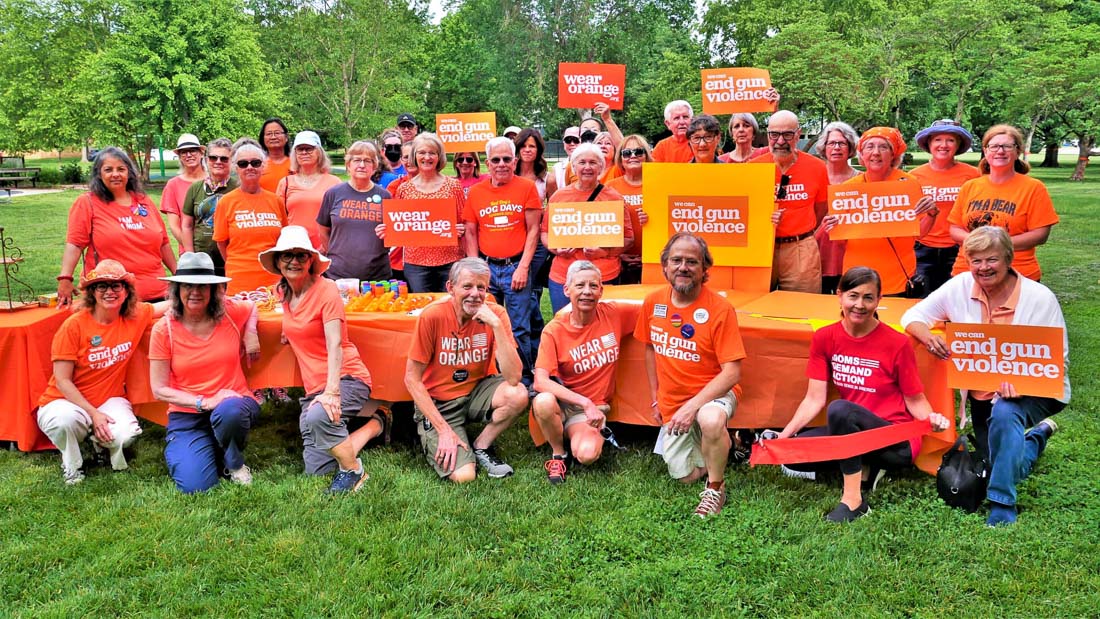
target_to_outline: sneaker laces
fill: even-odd
[[[721,493],[717,490],[710,488],[705,488],[700,494],[700,502],[695,513],[707,513],[705,514],[716,513],[721,507]]]
[[[567,472],[567,467],[564,459],[552,458],[544,463],[544,467],[550,477],[559,477],[564,478]]]

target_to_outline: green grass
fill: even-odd
[[[704,524],[689,516],[699,490],[670,482],[644,431],[634,436],[627,453],[611,454],[559,487],[548,487],[541,465],[547,453],[531,447],[524,422],[504,433],[500,449],[517,471],[515,477],[453,488],[436,480],[419,453],[403,441],[363,453],[371,478],[357,496],[332,499],[321,496],[327,480],[303,477],[295,410],[267,407],[247,451],[257,482],[250,488],[223,486],[203,496],[183,497],[173,489],[162,458],[163,429],[148,424],[130,473],[95,473],[75,489],[62,486],[57,454],[0,453],[0,596],[7,616],[599,616],[948,616],[1059,617],[1094,616],[1100,604],[1100,499],[1096,487],[1100,432],[1098,409],[1100,256],[1096,250],[1100,227],[1093,208],[1100,199],[1100,178],[1070,184],[1066,168],[1036,173],[1047,182],[1062,220],[1039,253],[1046,283],[1059,295],[1069,324],[1074,400],[1059,417],[1061,430],[1021,490],[1021,522],[1011,529],[986,529],[983,514],[969,515],[942,505],[931,478],[917,473],[884,484],[872,498],[873,515],[849,526],[831,526],[820,518],[839,498],[835,488],[783,478],[775,468],[730,468],[728,506],[720,517]],[[29,256],[24,272],[40,290],[53,290],[66,211],[75,191],[0,204],[0,220]]]

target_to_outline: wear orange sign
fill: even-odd
[[[920,184],[909,180],[870,183],[830,185],[828,189],[828,214],[837,216],[839,223],[829,233],[831,240],[873,238],[883,238],[897,236],[915,236],[919,234],[918,217],[913,209],[924,194]]]
[[[955,323],[948,323],[945,328],[947,343],[950,354],[947,379],[949,387],[986,391],[998,391],[1004,382],[1011,383],[1020,395],[1060,398],[1064,397],[1064,330],[1056,327]]]
[[[466,152],[484,152],[486,144],[489,140],[496,136],[496,119],[495,112],[479,112],[475,113],[436,114],[436,132],[443,144],[447,153]]]
[[[610,109],[623,110],[626,65],[617,64],[574,63],[560,63],[558,78],[558,108],[591,108],[597,103],[606,103]]]
[[[456,219],[457,211],[456,200],[452,198],[440,199],[387,199],[382,201],[383,219],[386,229],[384,243],[385,247],[404,246],[457,246]]]
[[[547,212],[548,222],[548,247],[552,249],[571,248],[624,247],[624,202],[620,201],[569,202],[549,203]]]
[[[763,112],[773,112],[777,109],[778,96],[771,83],[769,70],[764,69],[746,68],[701,69],[703,112],[712,115]]]

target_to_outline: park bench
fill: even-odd
[[[6,191],[10,200],[12,187],[18,187],[19,182],[31,181],[32,187],[36,187],[36,182],[41,169],[37,167],[30,168],[26,167],[9,168],[5,167],[0,167],[0,189]]]

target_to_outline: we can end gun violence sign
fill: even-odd
[[[554,249],[571,248],[624,247],[624,201],[573,202],[549,203],[547,212],[548,248]]]
[[[712,115],[764,112],[773,112],[777,109],[778,94],[772,87],[769,70],[764,69],[746,68],[701,69],[702,96],[703,112]]]
[[[1063,328],[1014,325],[948,323],[945,328],[947,345],[950,352],[947,380],[949,387],[985,391],[998,391],[1005,382],[1011,383],[1019,395],[1064,398],[1064,342],[1065,334]]]
[[[828,214],[838,217],[838,223],[829,233],[831,240],[871,238],[883,238],[897,236],[917,236],[919,232],[918,218],[915,212],[916,205],[923,195],[922,184],[912,181],[891,181],[848,185],[830,185],[828,189]]]

